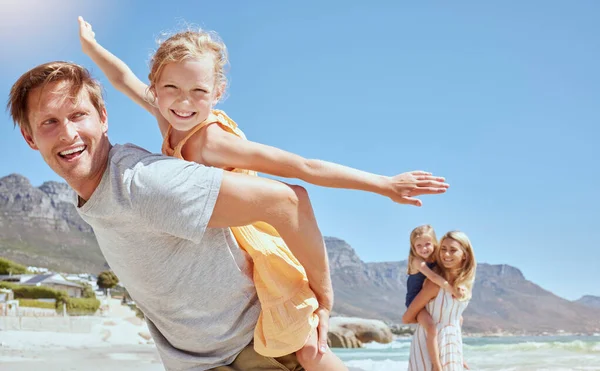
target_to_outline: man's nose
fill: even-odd
[[[61,126],[61,130],[59,135],[59,139],[62,141],[71,143],[72,142],[78,137],[78,133],[77,128],[75,123],[68,119],[67,118]]]

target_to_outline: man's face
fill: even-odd
[[[99,182],[106,167],[110,145],[107,135],[107,117],[105,111],[99,113],[90,101],[89,94],[86,89],[82,88],[76,101],[66,97],[69,92],[69,82],[59,81],[34,89],[29,92],[27,104],[31,132],[21,129],[22,133],[31,148],[39,151],[47,164],[81,194],[79,188],[89,188],[88,184],[94,183],[92,191]]]

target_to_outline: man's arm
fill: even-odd
[[[333,295],[327,255],[323,239],[317,225],[307,193],[302,187],[288,185],[278,181],[220,170],[173,158],[151,156],[136,165],[127,184],[130,188],[131,204],[139,213],[142,220],[151,228],[176,237],[200,242],[207,227],[221,228],[248,225],[258,221],[267,222],[277,230],[292,252],[305,268],[310,285],[319,302],[319,342],[326,350],[328,320],[333,304]]]
[[[333,303],[333,296],[327,255],[322,235],[318,227],[308,195],[304,188],[287,184],[273,180],[228,172],[224,172],[218,197],[208,227],[223,227],[247,225],[257,221],[267,222],[277,230],[295,256],[307,270],[308,279],[322,307],[331,310]]]
[[[322,353],[326,350],[329,313],[333,306],[333,291],[330,274],[328,258],[323,238],[317,224],[307,192],[304,188],[268,179],[228,172],[224,172],[218,197],[209,222],[209,227],[223,227],[247,225],[257,221],[267,222],[277,230],[294,255],[305,268],[311,288],[314,292],[321,308],[317,313],[320,317],[319,326],[319,348]]]

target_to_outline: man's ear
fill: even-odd
[[[100,113],[100,121],[101,119],[103,133],[107,133],[108,129],[108,118],[106,108],[104,107]]]
[[[32,136],[29,132],[29,131],[21,127],[21,133],[27,143],[31,148],[35,150],[39,150],[39,149],[35,143],[35,142]]]

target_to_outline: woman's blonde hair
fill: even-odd
[[[412,268],[412,264],[414,260],[418,255],[415,249],[415,241],[416,239],[426,235],[430,237],[433,241],[434,249],[431,256],[435,259],[437,259],[437,251],[439,246],[435,232],[431,225],[422,225],[413,229],[410,235],[410,249],[408,259],[407,274],[415,274]]]
[[[199,29],[195,30],[188,29],[188,30],[177,33],[160,42],[158,48],[150,61],[150,72],[148,76],[152,92],[165,66],[170,63],[177,63],[186,60],[190,60],[197,59],[203,56],[211,55],[214,59],[215,86],[219,91],[220,97],[224,94],[227,84],[226,69],[228,65],[228,55],[226,46],[219,37],[216,32]]]
[[[476,271],[476,261],[471,243],[468,237],[464,232],[458,231],[449,231],[440,240],[439,246],[442,246],[445,240],[450,239],[456,241],[462,247],[464,258],[459,268],[456,269],[457,274],[453,281],[450,280],[448,276],[450,272],[442,265],[439,266],[443,276],[450,282],[455,289],[457,289],[462,286],[465,290],[465,296],[460,300],[468,300],[472,297],[472,292]],[[438,261],[441,261],[441,249],[439,249],[437,256]]]

